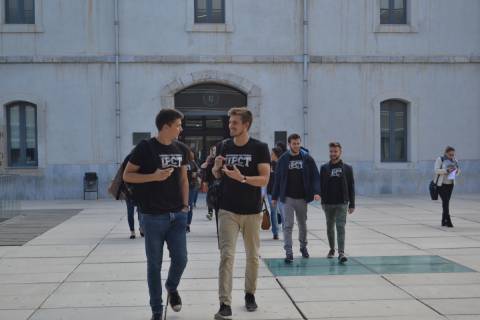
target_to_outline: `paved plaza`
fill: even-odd
[[[286,265],[282,262],[283,255],[282,242],[272,240],[270,232],[262,231],[261,262],[257,295],[258,312],[248,314],[243,307],[243,279],[245,260],[242,240],[238,241],[232,310],[235,319],[408,319],[425,320],[444,319],[461,320],[480,319],[480,194],[459,195],[454,194],[451,206],[454,229],[440,228],[441,202],[431,202],[426,196],[392,197],[358,197],[357,210],[347,222],[347,253],[351,259],[344,267],[324,258],[328,250],[323,212],[317,205],[310,206],[308,219],[310,260],[300,258],[298,242],[294,248],[296,255],[294,264]],[[106,201],[37,201],[22,202],[21,207],[33,220],[36,211],[43,215],[50,210],[57,215],[63,211],[71,217],[21,246],[0,245],[0,319],[5,320],[101,320],[141,320],[150,318],[143,239],[129,240],[124,202]],[[219,257],[214,221],[207,221],[205,208],[199,203],[188,239],[189,262],[179,290],[184,302],[183,311],[174,314],[170,308],[166,319],[211,319],[218,309],[217,280]],[[9,223],[14,228],[16,219],[23,221],[25,227],[33,227],[17,217],[0,222],[3,240]],[[168,269],[168,251],[165,252],[163,279]]]

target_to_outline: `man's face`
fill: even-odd
[[[170,125],[164,125],[163,129],[165,133],[169,138],[174,139],[178,139],[179,136],[183,129],[182,128],[182,121],[181,119],[177,119]]]
[[[294,139],[289,142],[289,147],[292,152],[292,153],[297,154],[300,152],[301,144],[301,139]]]
[[[336,161],[336,160],[340,159],[342,152],[341,148],[337,147],[330,147],[329,151],[330,157],[330,158],[332,161]]]
[[[248,131],[248,128],[249,124],[247,123],[243,123],[241,117],[242,116],[235,115],[231,115],[229,119],[229,126],[230,134],[232,137],[236,137],[241,135]]]

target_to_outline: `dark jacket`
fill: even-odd
[[[349,204],[349,208],[355,208],[355,189],[353,171],[352,166],[342,162],[341,163],[343,166],[343,173],[344,171],[343,178],[344,176],[343,183],[343,202]],[[326,191],[328,188],[328,184],[330,168],[331,163],[329,162],[321,166],[320,173],[320,179],[322,204],[324,204],[324,200],[326,197]]]
[[[318,169],[314,160],[308,153],[303,150],[300,150],[300,154],[303,162],[303,171],[302,169],[305,194],[305,201],[308,203],[314,200],[314,195],[320,194],[320,178]],[[290,152],[286,152],[278,160],[275,172],[274,184],[272,194],[272,200],[280,200],[281,202],[285,202],[288,181],[288,168],[290,157]]]

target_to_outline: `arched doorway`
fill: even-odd
[[[228,86],[215,83],[203,83],[188,87],[180,91],[175,94],[175,108],[181,111],[185,116],[183,126],[184,130],[179,138],[185,143],[196,153],[198,159],[202,161],[207,158],[209,147],[229,136],[227,111],[232,107],[247,105],[247,95],[235,88]]]

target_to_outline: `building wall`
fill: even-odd
[[[480,2],[475,0],[437,0],[411,1],[411,29],[401,32],[384,32],[378,28],[375,16],[377,0],[310,0],[309,29],[309,83],[308,147],[319,164],[327,160],[327,142],[338,139],[344,146],[344,159],[354,165],[359,194],[398,193],[424,193],[432,172],[433,162],[447,144],[455,145],[464,173],[456,185],[460,192],[480,192],[480,91]],[[258,106],[256,135],[272,145],[274,131],[303,132],[302,96],[303,0],[227,0],[228,32],[199,32],[189,23],[191,6],[188,1],[168,0],[120,1],[120,55],[121,155],[126,155],[132,148],[132,132],[145,130],[155,134],[154,116],[161,107],[172,103],[164,94],[170,91],[173,82],[178,89],[184,83],[205,79],[252,90],[250,102]],[[39,168],[26,170],[7,168],[5,160],[5,109],[0,114],[2,172],[16,175],[16,182],[7,189],[11,196],[30,199],[82,198],[82,178],[85,171],[97,171],[100,178],[100,197],[106,197],[106,186],[118,167],[115,162],[114,27],[113,1],[94,0],[66,2],[59,0],[42,0],[42,32],[28,33],[0,32],[0,101],[2,105],[18,99],[30,100],[42,108],[39,118]],[[406,164],[386,164],[379,161],[379,102],[390,98],[402,99],[409,103],[409,158]]]

